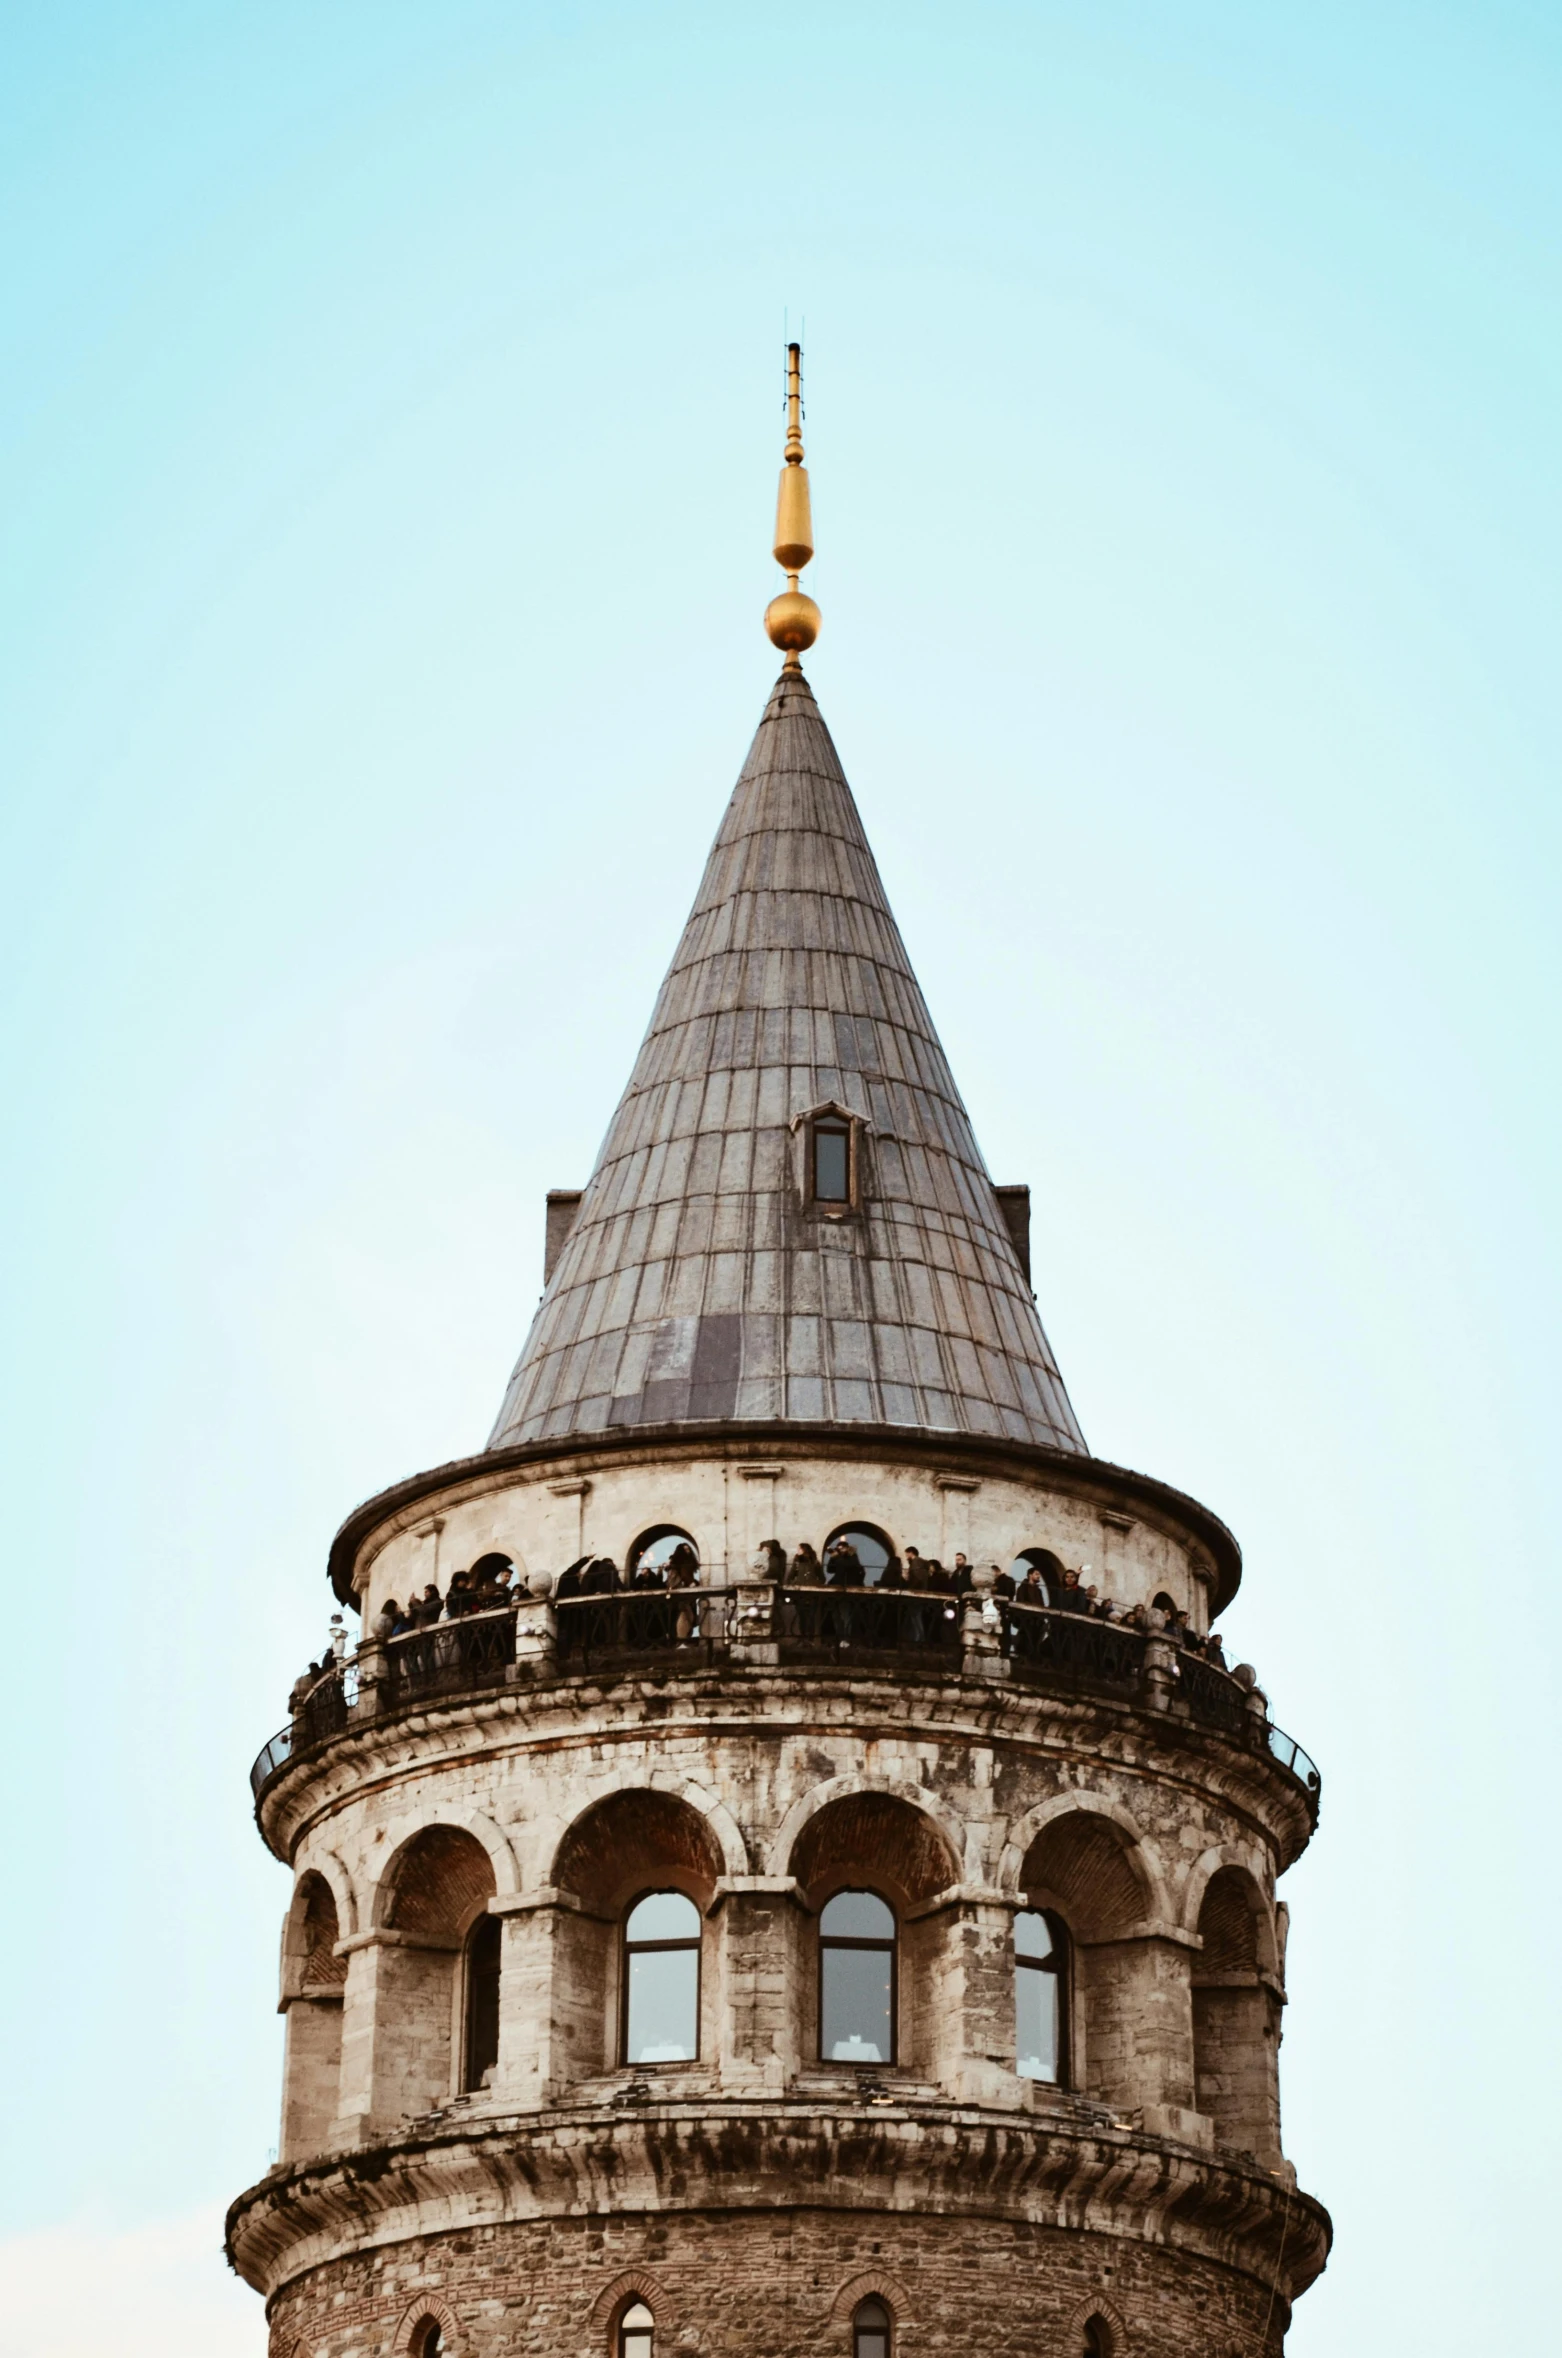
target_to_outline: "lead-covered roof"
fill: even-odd
[[[577,1432],[701,1420],[840,1421],[1004,1436],[1084,1452],[1081,1434],[962,1103],[908,959],[834,746],[804,677],[784,671],[771,697],[725,815],[638,1057],[504,1398],[489,1448]],[[860,1212],[833,1220],[805,1204],[798,1116],[835,1103],[863,1121]]]

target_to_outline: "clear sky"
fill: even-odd
[[[763,636],[785,321],[804,318],[823,637],[808,665],[995,1177],[1033,1185],[1040,1306],[1092,1446],[1204,1497],[1240,1534],[1248,1572],[1227,1631],[1326,1774],[1320,1839],[1295,1873],[1284,2084],[1287,2148],[1337,2221],[1336,2257],[1293,2329],[1296,2358],[1547,2345],[1557,2129],[1556,1618],[1559,427],[1562,14],[1519,2],[821,7],[17,1],[0,13],[4,1121],[8,1644],[0,2358],[260,2358],[260,2308],[214,2257],[221,2203],[268,2166],[278,2101],[275,1947],[287,1880],[253,1835],[244,1772],[325,1630],[324,1549],[347,1508],[390,1480],[482,1445],[540,1286],[543,1191],[587,1175],[775,668]]]

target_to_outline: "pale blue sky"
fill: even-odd
[[[823,637],[809,666],[994,1175],[1033,1184],[1040,1304],[1092,1446],[1201,1495],[1236,1527],[1249,1570],[1227,1626],[1327,1779],[1319,1843],[1293,1876],[1286,2144],[1337,2222],[1337,2257],[1296,2320],[1296,2358],[1544,2343],[1557,2106],[1553,1428],[1557,1417],[1558,618],[1562,18],[1543,6],[967,6],[73,5],[0,11],[4,813],[10,1640],[2,2358],[164,2351],[259,2358],[260,2306],[213,2273],[213,2209],[266,2166],[276,2127],[275,1945],[286,1881],[250,1828],[244,1771],[325,1629],[324,1548],[359,1497],[483,1441],[539,1288],[543,1191],[586,1175],[775,668],[763,636],[784,316],[804,316]],[[82,2289],[44,2315],[24,2288],[43,2271]]]

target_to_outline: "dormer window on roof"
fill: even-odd
[[[799,1178],[803,1206],[826,1216],[841,1217],[860,1210],[863,1198],[864,1161],[863,1135],[868,1126],[862,1117],[833,1101],[815,1107],[794,1118],[792,1126],[800,1141]]]

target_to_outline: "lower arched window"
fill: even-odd
[[[463,2089],[474,2092],[490,2084],[498,2062],[499,2043],[502,1919],[486,1913],[478,1918],[467,1940],[465,1968],[465,2029]]]
[[[695,1903],[681,1891],[665,1890],[645,1895],[628,1911],[624,1931],[622,2031],[622,2060],[627,2064],[658,2064],[695,2060],[698,2054],[701,1918]]]
[[[620,2322],[617,2340],[616,2358],[654,2358],[654,2317],[644,2302],[636,2301],[625,2312]]]
[[[886,1902],[870,1891],[840,1891],[825,1905],[820,1918],[820,2051],[822,2060],[858,2064],[887,2064],[895,2061],[896,1967],[896,1919]]]
[[[1017,2069],[1020,2076],[1060,2085],[1066,2081],[1068,1935],[1060,1920],[1049,1911],[1027,1910],[1016,1915],[1014,1933],[1016,1997]]]
[[[449,2347],[439,2321],[431,2319],[414,2331],[410,2346],[415,2358],[449,2358]]]
[[[891,2358],[890,2319],[885,2305],[875,2297],[862,2302],[854,2312],[852,2358]]]
[[[1093,2315],[1085,2322],[1081,2358],[1113,2358],[1113,2338],[1106,2322],[1100,2315]]]

